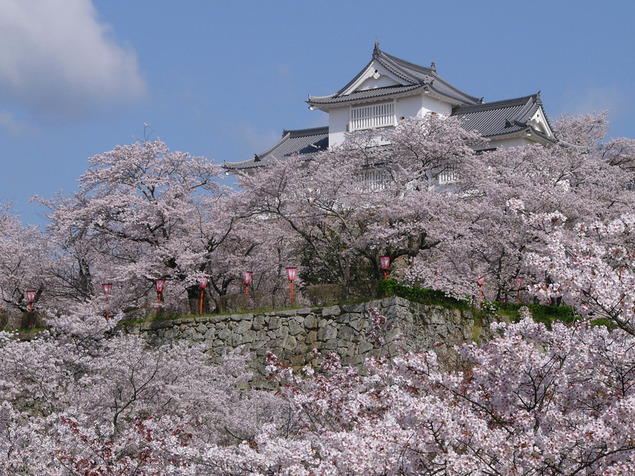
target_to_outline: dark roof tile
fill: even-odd
[[[320,151],[328,149],[328,126],[316,128],[295,130],[284,130],[282,138],[272,147],[261,154],[256,155],[254,158],[239,162],[225,162],[223,167],[228,170],[246,169],[263,166],[275,158],[280,159],[297,153],[305,156],[316,153]]]
[[[517,132],[526,128],[526,123],[535,113],[541,105],[538,93],[530,96],[476,105],[459,106],[453,109],[452,116],[461,118],[463,127],[467,130],[477,130],[482,136],[487,137]]]
[[[361,100],[393,94],[407,93],[421,87],[425,87],[451,99],[458,104],[479,104],[482,100],[469,95],[453,86],[438,75],[436,70],[417,65],[385,53],[376,44],[371,61],[346,85],[336,93],[322,97],[310,96],[306,103],[317,106]],[[362,91],[351,94],[344,94],[361,76],[374,60],[403,81],[404,85]]]

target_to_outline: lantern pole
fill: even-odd
[[[253,272],[249,271],[247,271],[243,273],[243,280],[245,287],[245,310],[249,309],[248,308],[248,288],[250,283],[251,283],[253,275]]]
[[[287,267],[286,269],[289,281],[290,281],[290,289],[291,307],[295,306],[294,305],[293,284],[294,278],[295,280],[297,268],[293,267]]]
[[[112,283],[105,283],[103,284],[102,284],[104,295],[105,293],[106,299],[107,308],[106,311],[106,319],[108,322],[109,318],[109,305],[108,307],[109,299],[110,294],[111,296],[112,290]]]
[[[198,281],[199,287],[201,289],[200,304],[200,315],[202,315],[203,311],[203,306],[204,290],[206,289],[208,282],[209,278],[206,276],[201,276]]]
[[[513,279],[515,280],[517,287],[517,300],[520,305],[520,291],[522,286],[523,278],[521,277],[517,277]]]
[[[477,283],[479,287],[479,305],[483,304],[482,303],[483,298],[482,287],[484,283],[485,277],[486,276],[482,276],[477,282]]]
[[[436,270],[435,279],[437,283],[436,288],[437,292],[439,289],[439,282],[441,277],[441,273],[443,269],[443,267],[437,267]]]

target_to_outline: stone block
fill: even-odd
[[[214,315],[209,317],[210,321],[211,322],[215,324],[222,322],[228,321],[229,320],[229,316],[225,315]]]
[[[250,322],[253,318],[253,314],[232,314],[229,316],[231,321],[235,321],[250,320]]]
[[[358,344],[357,350],[359,355],[363,355],[369,352],[374,349],[374,345],[368,342],[363,341]]]
[[[409,307],[410,303],[408,300],[397,296],[393,296],[393,297],[386,298],[382,300],[381,301],[381,307],[384,308],[395,306]]]
[[[242,335],[242,343],[246,344],[250,344],[254,342],[256,339],[256,333],[252,330],[248,330],[243,334]]]
[[[393,307],[386,308],[382,310],[382,314],[393,323],[399,321],[404,321],[410,323],[414,323],[414,317],[412,313],[409,308],[404,307],[400,306],[391,306]]]
[[[322,344],[322,350],[332,352],[336,351],[338,347],[338,344],[337,339],[330,339]]]
[[[337,335],[337,328],[334,326],[329,325],[327,326],[321,327],[319,328],[317,333],[317,337],[319,341],[326,341],[331,339],[335,339]]]
[[[223,342],[227,342],[232,334],[228,329],[222,329],[218,334],[218,338]]]
[[[278,328],[275,333],[275,340],[279,341],[279,342],[284,340],[289,335],[289,331],[288,327],[282,327]]]
[[[252,322],[249,320],[246,320],[239,322],[234,331],[234,332],[242,335],[252,328]]]
[[[316,315],[312,313],[308,315],[307,315],[304,320],[303,325],[305,329],[317,329],[318,325],[318,320]]]
[[[341,324],[346,324],[358,331],[364,327],[367,320],[367,316],[363,314],[353,313],[346,313],[339,316],[337,322]]]
[[[287,318],[290,317],[297,315],[297,310],[293,309],[289,309],[291,310],[282,310],[277,312],[276,314],[280,317],[284,318],[287,317]]]
[[[340,327],[337,333],[337,336],[338,340],[342,341],[346,341],[350,342],[357,333],[353,328],[347,325],[345,325]]]
[[[282,348],[286,350],[293,350],[297,345],[297,341],[295,337],[290,335],[284,339],[284,340],[282,344]]]
[[[281,320],[279,317],[271,316],[267,316],[265,319],[265,323],[266,323],[268,328],[271,329],[278,329],[281,325]]]
[[[296,310],[297,315],[302,316],[306,316],[315,312],[316,308],[302,308]]]
[[[195,331],[196,330],[188,326],[183,332],[181,337],[186,340],[191,341],[198,341],[203,339],[203,337]]]
[[[359,303],[355,304],[349,304],[341,306],[342,311],[348,313],[359,313],[361,314],[365,312],[367,308],[365,303]]]
[[[367,310],[370,308],[374,308],[379,310],[381,309],[383,304],[383,300],[375,300],[373,301],[372,301],[365,303],[365,310]]]
[[[303,322],[296,319],[297,318],[291,318],[288,323],[289,329],[289,333],[294,336],[296,336],[306,331]]]
[[[263,329],[265,322],[265,320],[264,316],[260,315],[256,315],[253,320],[252,323],[252,329],[256,331]]]
[[[322,317],[331,317],[338,316],[340,315],[342,311],[340,307],[338,306],[330,306],[332,307],[327,307],[322,309]]]
[[[351,357],[355,355],[356,351],[356,350],[352,345],[348,344],[343,344],[340,340],[338,347],[338,354],[342,357]]]

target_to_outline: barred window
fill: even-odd
[[[438,175],[438,181],[440,185],[444,185],[456,182],[458,181],[456,170],[456,165],[452,164],[447,164],[444,168]]]
[[[394,102],[377,104],[355,107],[351,108],[350,131],[369,129],[396,125],[395,106]]]

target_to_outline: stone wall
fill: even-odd
[[[182,339],[207,346],[214,360],[220,360],[225,352],[240,347],[251,354],[250,366],[254,371],[253,386],[264,386],[266,381],[264,372],[266,352],[270,351],[295,366],[301,366],[312,361],[311,349],[316,349],[324,353],[337,352],[345,364],[361,365],[366,357],[382,352],[394,352],[396,345],[409,349],[429,349],[434,347],[438,352],[450,352],[453,345],[472,340],[481,336],[481,327],[475,323],[471,312],[419,304],[397,297],[392,297],[365,303],[318,308],[297,309],[265,313],[251,313],[207,316],[149,322],[128,326],[126,332],[143,335],[150,344],[161,344]],[[369,321],[367,310],[371,307],[376,308],[394,326],[386,335],[388,343],[398,334],[405,334],[410,338],[378,349],[368,337]]]

